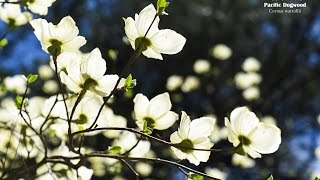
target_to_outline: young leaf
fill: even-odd
[[[270,177],[266,180],[274,180],[273,176],[271,174]]]
[[[110,147],[109,145],[107,152],[109,154],[119,154],[121,151],[121,147],[119,146],[114,146]]]
[[[8,43],[7,39],[5,38],[1,40],[0,41],[0,48],[1,48],[5,47]]]
[[[31,84],[37,80],[38,76],[39,75],[29,74],[27,77],[27,83],[30,84]]]
[[[15,103],[18,108],[20,108],[20,107],[22,103],[23,97],[19,95],[17,95],[15,99]]]
[[[197,174],[191,174],[190,177],[192,180],[203,180],[203,177]]]
[[[168,2],[165,0],[158,0],[157,3],[157,11],[158,15],[167,15],[167,12],[166,14],[165,9],[169,6],[169,2]]]

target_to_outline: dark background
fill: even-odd
[[[212,154],[209,162],[201,164],[197,169],[203,171],[206,166],[222,168],[226,167],[230,179],[266,179],[271,174],[277,179],[309,179],[310,174],[320,169],[320,165],[314,154],[315,148],[320,145],[317,117],[320,113],[320,56],[319,52],[320,38],[320,3],[316,0],[305,0],[308,7],[303,9],[301,14],[270,14],[267,8],[263,8],[263,2],[258,0],[245,0],[241,1],[227,0],[172,0],[167,12],[171,15],[161,17],[160,29],[167,28],[173,29],[187,38],[187,42],[184,48],[179,54],[170,56],[164,55],[164,61],[149,59],[141,56],[129,70],[137,80],[138,84],[133,93],[141,92],[150,98],[166,91],[165,85],[168,77],[173,74],[185,76],[192,74],[198,76],[202,82],[200,88],[189,93],[183,93],[179,90],[170,94],[182,96],[184,101],[173,103],[173,109],[177,112],[184,110],[193,117],[197,117],[213,113],[217,115],[219,125],[223,126],[223,119],[236,107],[246,105],[259,115],[271,115],[275,117],[282,132],[282,143],[279,150],[271,155],[265,155],[260,159],[256,159],[256,167],[248,169],[242,169],[232,166],[230,155]],[[150,3],[156,3],[155,1],[137,0],[57,0],[51,8],[46,19],[57,24],[65,15],[71,15],[75,20],[82,36],[86,36],[87,44],[81,49],[87,53],[98,46],[108,64],[108,73],[119,73],[127,62],[133,49],[121,41],[124,34],[124,24],[122,17],[132,17]],[[30,24],[16,30],[8,35],[9,44],[0,53],[1,76],[10,75],[21,73],[27,74],[37,71],[37,65],[48,63],[48,55],[42,52],[40,45],[33,33]],[[260,60],[262,67],[260,71],[263,80],[260,85],[261,97],[258,101],[248,102],[241,95],[242,91],[235,87],[233,78],[240,69],[245,57],[253,56]],[[128,118],[129,126],[134,127],[134,122],[130,115],[133,108],[132,98],[123,99],[118,93],[118,101],[112,105],[115,112]],[[219,70],[215,76],[200,76],[195,74],[192,67],[195,59],[204,58],[209,60],[212,66]],[[226,61],[220,61],[210,56],[209,51],[217,43],[223,43],[229,46],[233,51],[232,57]],[[155,163],[154,173],[149,177],[155,179],[177,179],[177,169]],[[107,56],[108,49],[113,49],[119,52],[117,60],[112,60]],[[166,132],[156,132],[165,139],[176,129],[177,125]],[[232,145],[224,141],[215,144],[215,148],[226,148]],[[159,150],[159,156],[168,158],[160,152],[159,145],[155,144],[152,149]],[[0,26],[0,33],[5,32],[6,26],[3,22]],[[209,85],[214,87],[214,91],[209,94],[206,90]],[[130,179],[130,172],[125,170],[125,175]]]

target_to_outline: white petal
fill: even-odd
[[[207,162],[209,158],[211,152],[209,151],[199,151],[195,150],[192,152],[195,157],[197,157],[197,159],[201,162]],[[199,149],[210,149],[213,145],[208,138],[203,143],[199,144],[195,144],[194,148]]]
[[[151,99],[149,105],[147,109],[147,116],[154,119],[155,120],[166,114],[169,110],[170,111],[172,105],[171,103],[169,94],[166,92],[167,93],[160,94],[155,97]]]
[[[81,90],[81,89],[77,82],[76,82],[68,76],[64,73],[66,72],[61,72],[60,74],[61,82],[66,85],[68,89],[75,93],[79,93]]]
[[[146,7],[140,12],[138,17],[136,20],[136,25],[138,32],[138,34],[141,36],[139,37],[144,37],[145,34],[149,28],[156,14],[156,10],[154,6],[151,4]],[[151,37],[156,33],[159,31],[158,26],[160,19],[158,16],[153,23],[146,37]]]
[[[165,30],[161,30],[151,38],[151,40],[152,48],[156,50],[161,53],[166,54],[175,54],[181,51],[184,46],[186,42],[186,38],[172,30],[168,29],[163,29]]]
[[[63,44],[61,47],[64,51],[78,51],[80,47],[81,47],[86,43],[86,39],[85,38],[81,36],[78,36],[76,37],[72,40],[68,42]]]
[[[190,123],[191,121],[189,116],[183,111],[182,112],[180,126],[179,125],[178,131],[179,135],[183,138],[188,138],[189,133],[190,129]]]
[[[178,115],[175,113],[171,111],[168,112],[160,118],[156,120],[156,124],[154,128],[155,129],[162,130],[167,129],[173,125],[176,121],[178,119]]]
[[[183,140],[179,135],[177,131],[176,131],[170,135],[170,140],[172,143],[176,143],[176,144],[181,142]]]
[[[232,129],[239,135],[243,135],[246,136],[250,134],[254,129],[258,127],[259,121],[259,120],[253,112],[249,111],[250,110],[246,107],[240,107],[238,108],[237,108],[232,111],[230,116]]]
[[[58,25],[49,24],[49,31],[50,33],[52,38],[58,40],[63,43],[64,43],[68,42],[72,40],[78,35],[79,31],[74,21],[70,16],[66,16],[60,21]]]
[[[235,134],[228,119],[229,118],[225,118],[225,126],[227,127],[228,131],[228,138],[229,142],[233,143],[234,148],[235,147],[239,145],[240,143],[240,142],[237,135]]]
[[[118,75],[106,75],[101,78],[100,78],[98,82],[98,86],[95,87],[95,90],[99,92],[102,92],[104,95],[101,96],[108,96],[115,87],[116,83],[117,82],[119,78]]]
[[[147,110],[149,103],[149,101],[147,97],[142,94],[138,93],[140,94],[137,94],[133,100],[134,104],[134,110],[135,116],[146,117],[147,115]]]
[[[197,166],[200,164],[200,160],[199,162],[198,157],[196,157],[193,153],[193,152],[189,154],[187,154],[187,158],[189,162]]]
[[[257,129],[252,135],[250,138],[250,139],[252,143],[250,146],[256,151],[263,154],[269,154],[274,152],[277,151],[281,142],[281,133],[280,129],[275,126],[276,125],[272,125],[261,123],[260,123]]]
[[[135,40],[135,39],[139,37],[139,35],[137,31],[134,19],[130,17],[126,18],[128,19],[124,19],[125,23],[125,32],[130,42],[133,41],[133,45]]]
[[[261,154],[257,152],[253,149],[252,148],[247,146],[243,146],[245,152],[249,154],[252,158],[261,158]]]
[[[48,45],[51,38],[49,31],[49,25],[47,21],[43,19],[39,18],[40,19],[31,20],[30,23],[31,25],[34,29],[34,33],[38,39],[41,43],[46,44]]]
[[[209,137],[211,134],[214,128],[215,119],[213,118],[207,117],[203,117],[201,118],[196,119],[192,121],[191,120],[190,127],[190,131],[189,136],[188,136],[190,140],[196,139],[200,137]]]
[[[106,61],[102,58],[100,50],[97,48],[93,49],[90,54],[87,59],[87,60],[84,61],[81,66],[81,73],[84,74],[91,76],[89,77],[97,81],[103,76],[106,70]]]
[[[146,49],[148,50],[143,51],[142,54],[147,57],[149,58],[160,59],[158,60],[163,60],[163,58],[160,52],[156,51],[153,49],[149,47],[149,48]]]

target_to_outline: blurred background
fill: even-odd
[[[261,120],[276,124],[282,131],[282,144],[277,152],[252,161],[248,160],[239,160],[231,155],[217,154],[212,153],[209,161],[197,167],[191,165],[186,161],[180,162],[198,170],[218,175],[222,171],[227,179],[266,179],[272,174],[275,179],[310,179],[320,173],[320,115],[320,1],[305,0],[308,8],[303,8],[301,13],[285,14],[269,13],[268,9],[263,7],[263,2],[258,0],[245,0],[241,1],[225,0],[172,0],[167,10],[170,16],[162,16],[159,27],[173,29],[187,38],[187,42],[183,50],[177,55],[164,56],[164,61],[149,59],[142,56],[131,66],[130,72],[137,81],[137,87],[124,94],[118,94],[111,106],[115,113],[125,116],[128,120],[129,127],[136,127],[131,115],[133,108],[132,100],[136,93],[142,93],[151,98],[158,94],[169,91],[175,112],[180,113],[183,109],[193,118],[209,115],[217,117],[217,134],[212,136],[216,148],[227,148],[232,146],[225,138],[224,117],[228,117],[231,111],[238,106],[249,106]],[[127,62],[133,50],[126,42],[122,17],[132,17],[146,6],[157,1],[139,0],[67,0],[69,1],[57,0],[49,10],[49,14],[44,18],[56,24],[65,16],[70,15],[75,19],[81,35],[86,37],[87,43],[81,50],[86,53],[99,46],[108,66],[107,73],[119,73]],[[40,65],[48,64],[49,56],[41,50],[40,44],[34,35],[30,25],[25,25],[8,34],[8,45],[0,50],[1,80],[7,75],[37,73]],[[177,169],[161,164],[154,164],[154,170],[144,178],[153,179],[184,179],[184,175]],[[160,157],[172,159],[167,147],[153,142],[152,148]],[[105,148],[103,136],[93,139],[88,138],[85,143],[97,148]],[[156,136],[168,140],[171,133],[177,129],[177,124],[165,132],[155,131]],[[38,88],[31,92],[49,97],[52,93],[42,89],[43,84],[39,81]],[[117,171],[109,171],[102,177],[96,176],[92,179],[109,179],[117,175]],[[132,173],[125,168],[121,175],[127,179],[132,179]],[[6,23],[0,22],[0,35],[6,31]]]

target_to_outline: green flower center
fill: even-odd
[[[194,146],[191,140],[189,139],[185,139],[183,140],[178,144],[177,148],[183,152],[188,154],[192,152],[194,147]]]
[[[86,115],[84,114],[80,114],[78,119],[74,121],[75,123],[80,124],[84,124],[88,122],[88,119]]]
[[[98,83],[93,79],[88,76],[84,75],[83,74],[83,78],[86,79],[83,85],[81,85],[79,86],[85,90],[85,91],[90,89],[90,87],[98,85]]]
[[[151,46],[151,41],[147,38],[141,37],[139,37],[135,39],[135,47],[140,49],[137,50],[142,52],[146,50],[147,50],[148,47]]]
[[[147,122],[147,127],[151,128],[155,127],[156,123],[154,119],[149,117],[145,117],[144,120],[146,124]]]
[[[48,52],[52,55],[57,56],[61,53],[61,48],[62,42],[61,42],[58,40],[54,39],[50,39],[49,41],[51,44],[51,46],[47,48]]]
[[[242,135],[240,135],[239,137],[238,135],[238,140],[239,140],[241,144],[247,146],[251,144],[251,140],[248,138]]]

